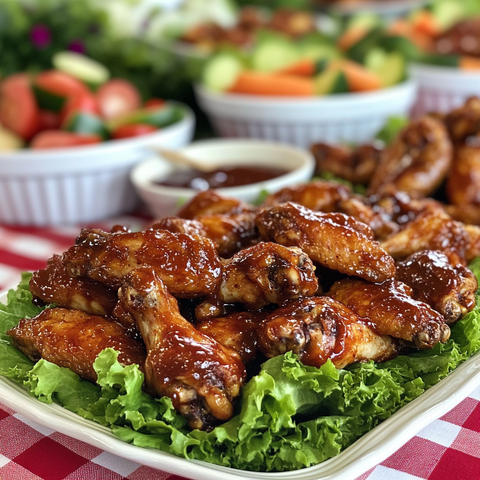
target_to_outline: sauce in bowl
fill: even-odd
[[[234,166],[221,168],[208,172],[203,172],[199,170],[192,169],[184,170],[176,170],[161,180],[153,182],[158,185],[182,188],[189,188],[200,191],[211,189],[230,187],[242,186],[265,181],[278,177],[288,172],[288,170],[279,168],[250,166]]]

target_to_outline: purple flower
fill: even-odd
[[[43,49],[49,46],[51,42],[52,38],[51,33],[48,27],[42,24],[37,24],[32,27],[30,31],[30,39],[33,44],[39,49]]]
[[[68,50],[73,51],[77,53],[84,54],[85,52],[85,46],[83,42],[79,39],[75,39],[70,42],[68,46]]]

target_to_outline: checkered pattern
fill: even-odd
[[[185,478],[141,465],[105,452],[100,449],[64,435],[30,420],[0,404],[0,480],[181,480]],[[358,480],[480,480],[480,391],[480,387],[446,415],[430,424],[390,457],[374,468],[360,476]],[[18,283],[20,271],[44,268],[46,260],[54,253],[60,253],[70,246],[79,232],[79,228],[31,228],[4,226],[0,225],[0,291]],[[135,229],[142,225],[143,219],[135,217],[126,217],[98,227],[109,228],[116,223]]]

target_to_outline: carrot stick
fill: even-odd
[[[433,14],[429,11],[425,10],[420,10],[413,18],[413,27],[415,31],[420,32],[431,37],[435,37],[440,34],[441,30]]]
[[[313,79],[293,75],[281,74],[276,73],[272,74],[247,70],[243,70],[238,75],[235,82],[227,91],[235,93],[270,96],[314,96],[314,83]]]
[[[311,59],[305,58],[300,60],[282,69],[277,72],[278,74],[295,75],[305,77],[311,77],[315,74],[316,68],[315,62]]]
[[[368,70],[362,65],[356,62],[346,59],[340,59],[336,60],[333,60],[331,65],[334,69],[336,67],[342,70],[345,74],[350,91],[355,92],[370,91],[382,88],[382,83],[380,77],[376,74]]]
[[[480,58],[472,56],[467,56],[465,55],[460,57],[459,61],[459,65],[460,69],[465,70],[480,70]]]
[[[348,29],[339,37],[337,41],[337,45],[341,51],[346,51],[352,46],[356,43],[362,38],[369,32],[369,28],[362,26],[358,25]]]

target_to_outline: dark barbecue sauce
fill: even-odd
[[[173,172],[165,178],[154,183],[158,185],[186,188],[191,188],[199,191],[229,187],[243,186],[268,180],[286,174],[287,170],[277,168],[250,166],[233,166],[223,168],[209,172],[203,172],[195,169],[177,170]]]

